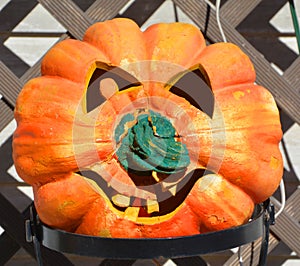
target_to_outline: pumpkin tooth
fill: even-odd
[[[177,184],[173,186],[168,189],[170,193],[174,196],[176,195],[177,191]]]
[[[117,194],[111,197],[113,198],[111,199],[114,204],[120,207],[128,207],[130,204],[130,197],[120,194]]]
[[[165,192],[169,190],[173,187],[177,186],[177,183],[180,181],[178,180],[174,181],[176,182],[163,182],[159,183],[161,184],[162,191]]]
[[[147,213],[150,214],[154,212],[159,212],[159,205],[157,201],[148,199],[147,202]]]
[[[162,192],[166,192],[168,189],[168,183],[164,182],[162,182],[160,183],[162,191]]]
[[[140,209],[140,207],[127,207],[124,213],[124,218],[128,218],[127,219],[135,222],[137,221]]]
[[[156,171],[152,171],[152,176],[155,180],[156,182],[160,182],[160,180],[158,176],[157,177],[157,172]]]

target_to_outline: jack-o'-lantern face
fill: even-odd
[[[126,19],[115,19],[95,24],[88,29],[82,41],[66,40],[55,45],[45,56],[42,63],[42,77],[31,80],[24,87],[18,98],[15,113],[18,124],[13,141],[13,155],[17,171],[24,180],[33,186],[37,211],[42,221],[49,226],[83,234],[111,237],[164,237],[188,235],[223,229],[243,224],[250,218],[255,204],[264,201],[275,191],[281,179],[283,167],[278,144],[282,136],[277,107],[271,94],[264,88],[255,84],[255,71],[248,57],[235,44],[223,43],[206,46],[201,32],[194,26],[182,23],[155,24],[142,33],[133,21]]]

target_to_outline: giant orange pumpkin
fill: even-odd
[[[233,227],[247,222],[253,211],[254,205],[267,199],[277,188],[281,179],[283,166],[278,144],[282,136],[277,107],[271,94],[264,88],[255,84],[255,70],[249,59],[236,45],[229,43],[219,43],[206,46],[203,34],[195,27],[185,23],[155,24],[142,33],[134,22],[128,19],[114,19],[92,25],[87,31],[82,41],[70,39],[56,44],[45,56],[42,63],[42,76],[31,80],[24,86],[17,100],[15,115],[18,125],[13,137],[13,156],[18,175],[33,186],[36,208],[40,218],[44,223],[52,227],[82,234],[110,237],[164,237],[190,235]],[[211,88],[215,101],[214,113],[211,117],[191,103],[189,99],[175,93],[172,89],[175,83],[187,74],[196,70],[200,71],[203,79]],[[91,111],[86,110],[86,96],[91,79],[98,70],[102,73],[113,71],[129,76],[138,82],[130,82],[126,89],[119,91],[112,79],[103,80],[100,90],[105,101]],[[95,173],[93,178],[86,173]]]

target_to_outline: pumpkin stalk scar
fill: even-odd
[[[125,122],[123,128],[123,133],[115,132],[115,135],[119,135],[119,137],[115,137],[117,144],[117,150],[118,148],[118,147],[121,143],[123,139],[123,138],[127,136],[128,132],[130,129],[131,128],[138,123],[138,116],[142,114],[147,114],[149,113],[148,109],[144,108],[141,108],[134,111],[133,115],[129,115],[128,120],[128,121]],[[117,130],[119,129],[121,128],[117,128]],[[130,118],[132,120],[129,120]],[[122,131],[122,128],[121,129]]]
[[[122,145],[119,145],[116,153],[119,161],[126,171],[131,170],[138,172],[153,171],[164,173],[172,173],[179,172],[186,168],[190,163],[188,152],[185,144],[175,140],[175,130],[169,121],[161,115],[150,110],[145,112],[142,110],[136,115],[126,114],[121,120],[115,131],[115,139]],[[128,120],[134,121],[135,123],[132,127],[128,128]],[[155,126],[155,131],[154,133],[153,126]],[[122,136],[121,142],[120,140],[120,136]]]

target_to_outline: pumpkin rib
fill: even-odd
[[[110,59],[112,65],[117,66],[121,68],[129,73],[139,80],[143,80],[149,71],[149,65],[146,60],[147,60],[146,44],[141,31],[135,22],[126,18],[116,18],[111,20],[96,23],[88,28],[83,38],[83,41],[92,45],[101,51],[103,51]],[[130,38],[128,38],[128,32],[130,32]]]
[[[225,152],[223,161],[219,171],[225,178],[229,177],[229,181],[239,186],[251,196],[256,204],[267,199],[270,195],[274,193],[279,184],[282,174],[282,160],[279,149],[279,143],[282,137],[282,132],[279,122],[279,113],[273,98],[269,92],[261,86],[244,84],[239,86],[227,87],[227,90],[222,90],[215,93],[218,104],[222,111],[226,135],[226,148],[224,147]],[[278,167],[272,170],[271,159],[273,155],[278,161]],[[268,156],[268,161],[270,165],[267,167],[262,167],[262,156]],[[262,175],[262,171],[265,177],[260,180],[256,178]],[[261,116],[257,120],[258,111]],[[234,107],[239,103],[239,109]],[[263,154],[260,150],[264,150]]]
[[[131,63],[146,60],[146,51],[142,34],[139,28],[136,23],[129,19],[123,18],[115,18],[117,19],[110,20],[103,22],[99,22],[94,24],[88,28],[82,40],[92,45],[101,51],[103,51],[110,59],[113,65],[122,66]],[[132,36],[128,39],[128,33]]]
[[[201,221],[201,232],[221,230],[247,222],[254,209],[254,204],[250,196],[238,187],[232,184],[222,177],[221,175],[211,174],[200,178],[190,193],[192,196],[186,199],[187,204],[195,211]],[[196,208],[201,201],[201,208]]]
[[[148,60],[150,60],[147,67],[148,67],[149,75],[148,80],[162,84],[166,84],[179,73],[185,71],[196,64],[195,60],[205,47],[206,46],[204,38],[201,32],[195,27],[189,24],[179,23],[160,23],[148,27],[143,33],[148,53]],[[161,87],[157,84],[151,84],[150,89],[157,90],[156,86]]]
[[[49,164],[59,169],[58,172],[67,172],[76,167],[76,162],[67,161],[72,150],[72,135],[71,133],[73,121],[73,115],[71,109],[75,113],[74,109],[77,108],[76,103],[80,99],[83,87],[71,81],[58,77],[48,77],[44,76],[33,79],[27,83],[25,85],[17,100],[14,113],[18,126],[13,136],[13,156],[17,172],[30,184],[41,182],[46,182],[53,179],[49,175]],[[63,96],[69,93],[70,88],[73,93],[68,97]],[[54,102],[52,106],[48,106],[49,100]],[[69,169],[63,170],[69,165],[74,165]],[[43,155],[47,149],[48,156]],[[56,122],[58,117],[60,122]],[[57,146],[58,142],[62,145]],[[52,115],[55,111],[55,116]],[[53,158],[55,163],[53,165]]]
[[[159,24],[155,24],[147,28],[143,33],[146,40],[147,50],[149,54],[149,59],[154,60],[165,61],[174,64],[180,65],[186,68],[190,67],[199,62],[195,61],[195,60],[203,50],[206,47],[205,40],[201,32],[194,26],[190,24],[180,23],[161,23]]]
[[[42,76],[30,80],[24,85],[22,90],[19,95],[16,102],[16,106],[14,110],[14,114],[17,120],[22,120],[22,121],[26,118],[30,120],[34,120],[39,117],[42,118],[48,117],[53,119],[53,112],[57,110],[58,116],[63,113],[69,109],[74,109],[84,92],[84,86],[59,76]],[[70,111],[69,113],[65,112],[65,116],[72,117],[72,113]],[[54,106],[46,106],[49,101],[52,101]],[[71,95],[67,97],[64,97],[71,91],[69,90],[73,91]],[[63,106],[62,110],[60,110],[60,106]],[[67,118],[66,122],[69,120]]]
[[[256,78],[256,74],[253,65],[250,60],[248,56],[237,46],[231,43],[216,43],[206,47],[201,53],[198,58],[199,68],[206,78],[208,83],[211,87],[214,92],[225,87],[232,85],[238,84],[249,83],[253,84]]]
[[[49,174],[55,174],[62,172],[77,171],[78,164],[82,167],[89,165],[100,159],[102,160],[113,152],[111,132],[106,121],[102,130],[95,131],[95,119],[87,119],[87,115],[81,112],[81,103],[84,90],[84,86],[59,77],[54,77],[45,76],[33,79],[26,84],[16,103],[15,116],[18,126],[14,134],[13,146],[14,154],[13,152],[14,159],[18,173],[30,184],[35,183],[40,177],[42,183],[52,180]],[[50,101],[54,103],[50,107],[47,103]],[[98,128],[104,125],[102,123],[98,123]],[[47,150],[48,156],[43,155]],[[67,96],[71,90],[71,95]]]
[[[92,187],[89,182],[79,175],[74,173],[67,173],[64,178],[50,182],[44,185],[34,186],[35,206],[39,214],[39,218],[43,221],[47,221],[48,226],[57,227],[66,230],[70,230],[74,231],[78,226],[80,224],[81,220],[87,212],[89,208],[99,196]]]
[[[111,63],[105,54],[98,49],[88,43],[77,40],[67,39],[53,46],[47,53],[43,58],[41,68],[41,72],[43,76],[60,76],[69,80],[80,83],[87,84],[88,80],[91,75],[90,72],[93,72],[96,67],[96,61],[101,62],[104,69],[108,68]]]

